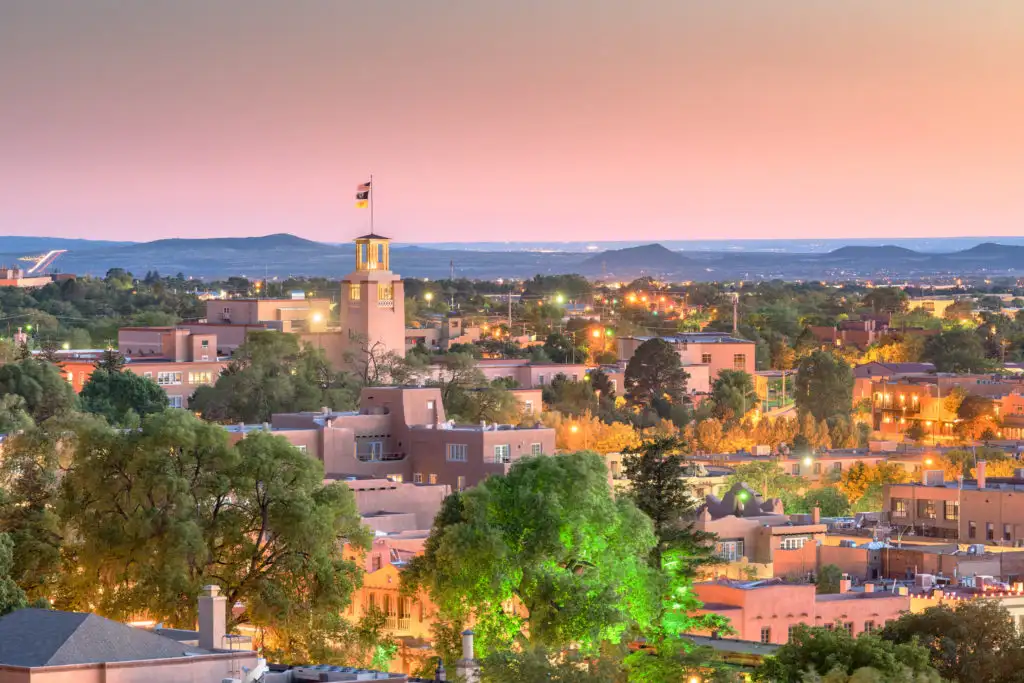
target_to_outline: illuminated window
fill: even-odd
[[[739,370],[744,370],[746,366],[746,354],[734,354],[733,359],[734,369]]]
[[[465,476],[458,476],[457,478],[456,491],[464,491],[466,487],[466,480]]]
[[[424,483],[423,482],[423,477],[422,473],[416,472],[417,473],[413,473],[413,483],[420,484]]]
[[[188,383],[192,385],[205,385],[212,384],[212,372],[190,372],[188,376]]]
[[[378,301],[393,301],[394,297],[394,289],[392,284],[378,284]]]
[[[432,473],[428,475],[428,478],[429,484],[436,485],[438,481],[438,477],[436,473]]]
[[[944,519],[950,521],[957,521],[959,518],[959,503],[956,501],[945,501],[944,508]]]
[[[349,285],[349,299],[352,301],[357,301],[361,299],[361,288],[358,283],[354,283]]]
[[[182,380],[183,372],[157,372],[157,384],[163,386],[174,385],[178,385],[182,384]]]
[[[494,445],[494,463],[504,463],[506,464],[510,462],[510,445],[506,444]]]
[[[892,516],[895,517],[903,518],[907,517],[908,505],[908,501],[905,499],[892,499]]]
[[[781,548],[786,550],[793,549],[800,549],[804,547],[809,538],[805,536],[790,536],[782,539]]]

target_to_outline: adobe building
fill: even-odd
[[[735,337],[728,333],[712,332],[694,332],[661,338],[672,346],[677,351],[684,366],[707,366],[710,382],[714,381],[722,370],[741,370],[753,375],[755,371],[755,344],[751,341]],[[619,361],[628,362],[642,343],[655,337],[619,337],[618,342]]]
[[[341,280],[341,292],[339,307],[341,328],[347,339],[348,351],[358,353],[363,347],[376,348],[382,353],[394,352],[404,357],[405,344],[404,286],[399,275],[390,271],[390,242],[388,238],[371,233],[355,239],[356,257],[356,269]]]
[[[953,482],[944,481],[942,470],[925,470],[919,483],[892,484],[885,487],[884,505],[892,526],[914,530],[915,535],[953,539],[966,544],[989,544],[1014,547],[1024,547],[1024,469],[1018,469],[1014,477],[986,477],[986,461],[979,460],[976,468],[977,478]]]
[[[694,590],[699,600],[704,603],[701,613],[722,615],[728,618],[737,638],[765,643],[784,644],[789,641],[793,628],[800,624],[829,628],[844,628],[853,635],[874,631],[897,619],[912,606],[909,595],[875,590],[875,586],[869,583],[860,590],[851,590],[850,580],[842,580],[839,594],[817,594],[813,583],[789,583],[777,578],[756,581],[723,580],[694,584]]]
[[[554,454],[556,434],[552,428],[491,424],[458,424],[447,420],[439,389],[431,387],[366,387],[361,390],[359,411],[349,412],[325,411],[273,415],[268,425],[237,425],[224,427],[237,438],[254,429],[267,429],[323,462],[327,476],[332,479],[361,478],[382,479],[419,484],[443,484],[460,491],[493,474],[504,474],[516,460],[529,455]]]
[[[806,545],[808,554],[813,557],[813,549],[825,536],[827,529],[816,513],[809,523],[794,522],[789,515],[784,514],[781,500],[776,498],[766,501],[747,484],[736,484],[721,499],[711,495],[707,496],[704,505],[698,510],[694,526],[697,530],[716,534],[716,554],[728,562],[769,564],[774,561],[777,551],[786,550],[803,550]],[[808,560],[802,556],[791,561],[799,563],[802,559],[807,571],[813,571],[816,562],[812,559]]]

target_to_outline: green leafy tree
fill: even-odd
[[[750,374],[740,370],[722,370],[713,384],[711,396],[713,408],[712,414],[719,419],[731,424],[735,423],[743,419],[747,412],[758,406],[758,398],[754,387],[753,378]]]
[[[866,307],[871,308],[874,313],[901,313],[906,311],[908,304],[908,296],[903,289],[895,287],[880,287],[871,289],[862,300],[862,304]]]
[[[303,661],[327,651],[349,631],[341,616],[360,577],[360,567],[342,557],[342,541],[366,546],[370,536],[361,523],[352,493],[342,484],[323,485],[323,465],[294,448],[282,438],[255,431],[233,446],[222,428],[200,421],[187,411],[166,411],[147,417],[138,430],[115,430],[98,424],[77,433],[72,462],[62,480],[58,510],[65,529],[63,554],[76,570],[63,572],[56,602],[61,609],[90,610],[118,619],[142,611],[170,625],[191,626],[195,619],[195,600],[203,584],[219,584],[229,604],[245,607],[230,614],[230,627],[247,623],[263,634],[263,648],[286,661]]]
[[[785,510],[798,507],[797,502],[800,498],[802,492],[809,488],[810,484],[806,478],[787,473],[777,463],[769,461],[744,463],[735,467],[733,473],[727,477],[727,484],[731,487],[737,484],[746,484],[761,494],[764,499],[781,498]]]
[[[86,412],[103,416],[111,425],[132,425],[138,418],[164,410],[168,405],[168,398],[163,389],[150,379],[128,371],[114,372],[96,369],[84,385],[79,395],[82,409]]]
[[[470,411],[467,407],[473,401],[470,391],[488,387],[487,379],[477,366],[476,360],[470,355],[462,353],[446,354],[440,359],[436,373],[425,384],[439,389],[446,412],[453,420],[461,417],[467,420],[470,416]],[[467,412],[463,417],[460,412]]]
[[[566,415],[577,416],[587,413],[597,412],[597,397],[591,384],[585,381],[571,379],[562,373],[557,373],[543,389],[543,402],[550,410],[554,410]]]
[[[8,394],[0,397],[0,434],[9,434],[27,429],[33,426],[34,422],[28,412],[26,400],[18,394]]]
[[[887,624],[881,633],[884,639],[906,646],[918,642],[929,654],[931,663],[943,678],[952,681],[984,681],[988,683],[1007,683],[1019,680],[1020,667],[1024,660],[1024,643],[1008,611],[997,600],[963,600],[952,605],[946,604],[930,607],[919,613],[905,614],[899,619]]]
[[[595,369],[590,372],[590,385],[594,392],[601,398],[610,400],[615,398],[616,394],[615,388],[607,373],[603,370],[599,369]]]
[[[14,555],[13,550],[14,542],[8,533],[0,533],[0,616],[22,608],[28,605],[26,594],[12,577],[12,572],[14,561]]]
[[[0,366],[0,397],[13,394],[21,397],[25,403],[25,408],[34,420],[39,422],[72,409],[76,404],[76,396],[70,383],[65,380],[58,368],[48,363],[38,363],[28,359]]]
[[[851,509],[849,501],[844,494],[833,487],[828,486],[823,488],[812,489],[803,496],[803,505],[809,511],[816,507],[820,510],[821,515],[825,517],[842,517],[848,515]],[[790,512],[798,512],[796,509]]]
[[[924,361],[933,363],[938,372],[964,373],[985,371],[991,366],[986,356],[982,340],[975,331],[966,329],[952,329],[930,337],[926,340],[922,356]]]
[[[96,369],[112,373],[121,372],[124,368],[126,361],[125,357],[117,349],[111,348],[107,348],[103,352],[96,364]]]
[[[795,391],[794,396],[797,408],[802,413],[811,415],[817,420],[822,421],[838,416],[849,416],[852,411],[853,374],[849,365],[832,353],[824,351],[815,351],[803,359],[799,365],[795,382]]]
[[[820,594],[836,594],[840,592],[840,582],[842,578],[842,571],[837,565],[831,564],[827,564],[822,566],[818,574],[816,583],[817,587],[816,592]]]
[[[533,646],[560,650],[573,644],[592,654],[603,643],[619,643],[629,628],[649,628],[657,618],[660,579],[647,563],[656,541],[650,521],[626,498],[615,498],[611,493],[603,460],[594,453],[581,452],[552,457],[531,458],[515,463],[506,476],[492,476],[467,491],[446,497],[422,554],[413,559],[402,578],[404,590],[426,589],[446,620],[460,624],[473,621],[483,654],[508,648],[514,640],[525,639]]]
[[[355,405],[356,386],[347,375],[333,373],[321,350],[300,342],[298,336],[271,331],[250,332],[245,343],[237,348],[231,362],[214,385],[200,387],[189,401],[190,408],[201,413],[204,419],[225,423],[256,423],[269,421],[273,413],[318,410],[324,406],[336,409],[346,409]]]
[[[864,633],[855,638],[842,628],[829,629],[799,625],[794,628],[788,643],[779,648],[773,656],[769,656],[755,672],[755,680],[773,683],[804,683],[808,676],[823,675],[819,680],[828,681],[836,673],[849,675],[864,668],[874,669],[887,681],[907,680],[916,682],[939,683],[940,677],[930,665],[927,649],[913,643],[894,643],[875,634]]]
[[[622,661],[610,656],[585,657],[574,651],[566,653],[554,652],[541,648],[529,648],[524,650],[514,651],[510,650],[492,653],[483,662],[481,668],[481,683],[535,683],[539,681],[549,681],[553,683],[619,683],[622,679]]]
[[[651,406],[656,399],[665,397],[674,402],[682,402],[686,389],[686,382],[689,376],[683,368],[678,354],[669,343],[659,338],[652,338],[639,345],[627,365],[624,375],[624,386],[627,400],[634,405]]]

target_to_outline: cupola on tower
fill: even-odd
[[[392,351],[404,357],[405,350],[404,288],[400,276],[390,271],[390,239],[372,233],[355,239],[356,269],[341,280],[340,320],[351,353],[356,354],[356,360],[361,361],[359,354],[369,349],[376,355]]]

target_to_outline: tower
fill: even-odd
[[[356,269],[341,280],[340,311],[340,320],[348,348],[356,363],[366,363],[366,353],[371,352],[378,357],[390,351],[404,357],[405,349],[404,288],[400,276],[390,271],[390,239],[372,233],[355,239],[356,253]]]

